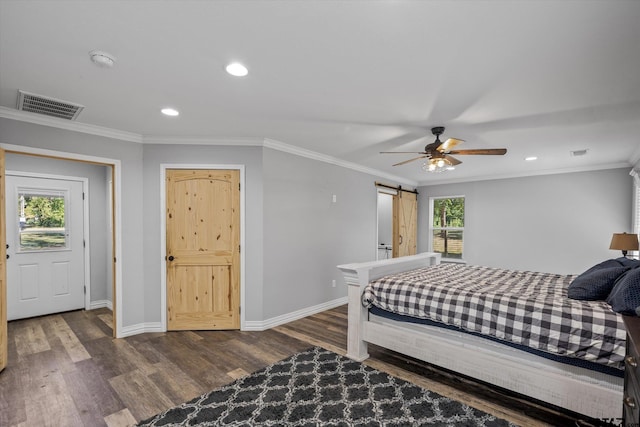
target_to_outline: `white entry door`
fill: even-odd
[[[7,318],[11,320],[85,308],[84,226],[83,181],[26,176],[6,175],[7,282]]]

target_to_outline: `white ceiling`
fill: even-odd
[[[145,140],[199,141],[205,139],[268,138],[425,184],[449,181],[630,165],[640,158],[640,1],[198,1],[0,1],[0,106],[15,108],[18,89],[85,105],[77,121],[144,135]],[[380,155],[379,151],[420,151],[434,139],[429,128],[446,125],[445,136],[467,140],[459,149],[508,148],[507,156],[458,156],[464,162],[456,170],[433,175],[422,171],[419,161],[396,167],[390,165],[410,157],[402,154]],[[99,68],[89,60],[89,50],[106,50],[118,59],[112,69]],[[234,78],[223,71],[225,64],[241,60],[249,69],[248,77]],[[167,118],[158,111],[168,105],[182,112],[178,118]],[[571,157],[569,151],[588,148],[587,156]],[[531,154],[540,157],[535,163],[522,160]]]

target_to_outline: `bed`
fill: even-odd
[[[488,339],[480,331],[470,334],[467,326],[443,328],[435,322],[407,322],[407,315],[385,315],[378,310],[370,310],[365,305],[372,295],[363,295],[368,284],[390,275],[403,273],[426,267],[440,269],[440,253],[424,253],[412,256],[338,266],[348,287],[348,329],[347,356],[359,362],[368,358],[368,343],[374,344],[553,405],[597,419],[621,418],[622,414],[623,382],[622,373],[622,359],[624,355],[624,342],[615,348],[605,344],[606,349],[592,352],[588,349],[583,350],[588,363],[568,364],[565,359],[542,357],[540,351],[527,351],[523,346],[515,345],[504,337]],[[619,321],[620,329],[607,331],[606,335],[616,335],[624,341],[624,331],[621,317],[614,313],[614,323]],[[547,346],[553,346],[553,340],[543,340]]]

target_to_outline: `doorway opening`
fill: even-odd
[[[106,236],[108,247],[104,252],[107,259],[108,290],[110,294],[110,301],[101,302],[112,308],[112,329],[114,338],[122,337],[122,306],[121,302],[122,294],[122,267],[117,261],[118,256],[121,252],[121,211],[120,207],[121,181],[121,165],[119,160],[29,147],[6,144],[0,144],[0,148],[4,149],[7,156],[16,156],[16,158],[33,158],[40,162],[60,160],[74,162],[86,165],[95,165],[104,167],[106,193],[104,203],[107,207],[103,213],[109,226]],[[5,218],[5,227],[11,227],[11,218]],[[5,303],[7,300],[6,291],[0,297]],[[93,306],[89,302],[89,308],[98,308]],[[7,167],[12,168],[11,163]],[[93,211],[88,214],[94,215]],[[88,243],[85,238],[84,244]]]
[[[389,189],[378,188],[377,193],[377,260],[393,258],[393,199],[397,192],[397,191]]]
[[[417,248],[417,190],[405,190],[401,186],[395,187],[376,182],[377,194],[377,251],[376,260],[407,256],[416,254]]]

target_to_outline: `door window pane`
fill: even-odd
[[[18,196],[18,212],[19,234],[18,251],[58,250],[67,248],[66,213],[66,202],[63,194],[43,194],[24,191],[19,191]]]

